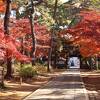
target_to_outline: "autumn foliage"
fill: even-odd
[[[0,28],[0,47],[3,49],[0,49],[0,53],[2,53],[1,58],[6,56],[7,57],[14,57],[19,60],[22,61],[28,61],[32,59],[26,56],[21,54],[20,49],[21,51],[21,47],[28,52],[30,52],[32,48],[32,43],[30,24],[28,19],[24,19],[16,20],[14,19],[13,23],[11,20],[10,24],[11,28],[10,29],[10,35],[6,36],[8,35],[5,36],[4,34],[3,27]],[[36,41],[36,47],[35,56],[43,55],[47,55],[48,54],[48,50],[50,43],[50,32],[48,31],[46,26],[44,25],[40,25],[39,23],[35,23],[34,25],[34,29]],[[8,55],[5,54],[6,50],[8,51]],[[21,39],[24,38],[23,42],[21,42]],[[3,26],[2,23],[1,25]]]
[[[86,57],[91,56],[98,54],[100,54],[100,12],[92,11],[82,11],[79,15],[81,16],[81,20],[78,24],[71,28],[63,31],[62,33],[61,31],[61,34],[65,34],[69,33],[73,36],[72,39],[74,44],[78,44],[80,47],[80,51],[82,55]]]
[[[21,20],[16,20],[16,21],[13,26],[11,30],[12,34],[13,32],[12,37],[18,38],[16,39],[24,37],[24,40],[23,45],[24,49],[29,50],[27,51],[31,51],[32,47],[32,38],[30,38],[31,34],[31,30],[30,27],[31,29],[29,22],[29,20],[27,19],[19,19]],[[38,23],[34,23],[34,29],[35,37],[36,41],[35,39],[36,43],[36,47],[35,56],[39,56],[40,54],[44,55],[42,54],[46,55],[45,54],[47,55],[47,52],[42,53],[44,52],[42,51],[48,51],[48,48],[51,48],[49,47],[50,45],[50,32],[48,31],[46,26],[45,25],[41,25]],[[21,43],[20,45],[22,45]],[[45,49],[47,50],[44,50]]]
[[[25,18],[23,18],[18,20],[14,19],[10,19],[9,26],[10,26],[9,29],[9,35],[5,35],[4,32],[4,28],[3,24],[4,24],[2,19],[0,19],[0,59],[6,59],[8,57],[13,57],[17,59],[17,60],[24,61],[29,61],[32,59],[28,56],[27,55],[26,57],[22,51],[23,48],[23,51],[27,51],[29,53],[31,52],[32,46],[31,29],[29,19]],[[44,55],[46,54],[47,56],[49,46],[50,44],[50,32],[48,31],[46,26],[44,25],[40,25],[40,24],[36,22],[35,24],[34,22],[34,31],[36,40],[34,41],[36,41],[36,45],[35,56]],[[4,14],[6,9],[6,0],[0,0],[0,13]],[[15,3],[11,3],[11,7],[12,9],[16,9],[17,5]]]
[[[5,13],[6,7],[6,1],[8,0],[0,0],[0,13]],[[13,9],[17,9],[17,5],[15,3],[11,3],[11,8]]]

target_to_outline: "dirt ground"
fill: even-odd
[[[60,75],[58,74],[64,70],[58,71],[60,70],[55,70],[55,71],[51,73],[46,73],[41,75],[37,75],[39,76],[32,78],[34,79],[28,79],[27,81],[23,81],[21,85],[20,82],[20,80],[18,79],[14,79],[7,81],[5,81],[5,83],[6,89],[2,90],[0,90],[0,100],[21,100],[32,93],[33,92],[39,88],[43,86],[47,83],[49,82],[47,81],[49,81],[58,75]]]
[[[22,84],[19,83],[21,82],[17,80],[16,82],[14,79],[9,81],[5,81],[6,89],[0,91],[0,100],[21,100],[25,97],[32,93],[34,91],[42,86],[48,82],[51,78],[51,76],[40,76],[36,77],[30,80],[29,78],[27,81],[22,82]]]
[[[85,86],[89,95],[90,100],[100,100],[100,71],[81,71],[82,78],[84,83],[85,83]]]
[[[32,93],[33,92],[37,89],[44,85],[53,78],[60,74],[62,72],[57,70],[52,73],[47,74],[43,75],[39,75],[38,77],[34,77],[34,78],[30,80],[29,78],[26,82],[25,80],[21,85],[19,79],[15,81],[16,80],[5,81],[5,84],[7,88],[3,90],[0,90],[0,100],[21,100]],[[100,71],[88,71],[84,70],[84,72],[82,69],[81,74],[82,78],[89,95],[90,100],[100,100]],[[64,71],[63,69],[62,71]]]

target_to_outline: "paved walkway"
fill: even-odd
[[[58,77],[54,79],[47,84],[43,87],[39,89],[34,92],[29,96],[24,99],[25,100],[89,100],[88,97],[87,92],[86,94],[86,90],[84,86],[84,85],[80,76],[80,71],[74,70],[68,70],[70,71],[66,71],[59,75],[58,76]]]

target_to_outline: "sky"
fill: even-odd
[[[59,0],[62,4],[67,2],[71,0]]]

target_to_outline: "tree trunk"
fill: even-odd
[[[3,89],[5,86],[4,86],[4,68],[2,66],[0,66],[0,89]],[[2,64],[1,64],[2,65]]]
[[[34,26],[34,11],[35,9],[34,8],[35,6],[33,2],[35,2],[33,0],[29,0],[29,2],[31,5],[30,9],[29,10],[29,18],[31,31],[32,41],[32,49],[30,53],[30,55],[32,59],[32,66],[36,65],[35,64],[35,39],[34,28],[33,30]]]
[[[54,12],[53,17],[56,23],[56,16],[57,8],[58,0],[55,0]]]
[[[49,49],[49,53],[48,60],[53,60],[51,59],[52,57],[52,52],[53,40],[54,29],[52,29],[51,36],[50,47],[52,48]],[[56,14],[57,8],[58,0],[55,0],[54,12],[53,17],[55,21],[56,24]],[[51,62],[53,61],[48,61],[48,68],[49,70],[51,66]]]
[[[24,49],[23,45],[24,37],[22,37],[21,40],[21,52],[20,50],[21,54],[25,55],[24,54]],[[22,61],[20,64],[22,68],[24,63]]]
[[[5,76],[6,79],[11,79],[12,77],[12,61],[11,63],[12,58],[10,57],[8,58],[7,59],[7,72]]]
[[[56,51],[55,49],[54,60],[54,69],[58,68],[57,67],[56,65],[57,61],[57,56],[58,56]]]
[[[7,0],[6,3],[6,10],[4,20],[4,33],[6,36],[9,35],[9,26],[10,12],[10,8],[11,0]],[[6,78],[11,78],[12,74],[11,76],[12,72],[12,68],[11,57],[9,59],[7,56],[7,71]],[[6,51],[6,53],[7,53],[7,52]]]
[[[98,57],[96,54],[96,69],[99,70],[99,66]]]
[[[9,23],[10,11],[10,6],[11,0],[7,0],[6,3],[6,10],[4,20],[4,31],[5,35],[9,35],[9,29],[8,26],[9,28]]]
[[[31,29],[32,41],[32,48],[31,52],[32,62],[32,66],[35,65],[34,57],[36,56],[34,56],[35,48],[35,37],[33,27],[34,27],[33,22],[33,16],[31,14],[29,18],[30,22]]]
[[[48,53],[48,63],[47,68],[47,72],[50,72],[51,64],[51,48],[49,48]]]

